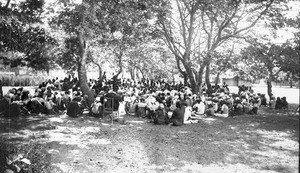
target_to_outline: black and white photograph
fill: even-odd
[[[299,173],[299,129],[300,99],[299,90],[300,68],[300,0],[0,0],[0,173]]]

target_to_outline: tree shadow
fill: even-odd
[[[223,118],[216,117],[201,121],[197,124],[186,125],[179,127],[173,127],[148,124],[144,131],[140,131],[140,142],[143,144],[149,159],[150,163],[159,166],[166,165],[164,169],[170,169],[181,170],[185,168],[189,171],[193,170],[185,167],[188,164],[196,164],[200,170],[213,165],[225,168],[237,169],[235,165],[240,164],[240,169],[252,169],[252,171],[261,171],[270,170],[284,172],[293,172],[298,170],[297,164],[299,160],[298,158],[299,152],[298,148],[299,144],[299,117],[291,116],[276,116],[268,117],[244,115],[246,116]]]

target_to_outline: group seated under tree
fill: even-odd
[[[179,125],[197,122],[197,119],[206,116],[218,116],[223,117],[236,116],[244,114],[257,114],[260,106],[268,106],[275,109],[285,109],[289,107],[285,97],[279,98],[272,97],[268,105],[264,94],[254,94],[251,87],[239,86],[239,93],[230,93],[228,86],[225,83],[221,86],[215,86],[212,93],[207,94],[205,86],[201,95],[192,93],[189,87],[185,86],[181,83],[169,83],[162,80],[154,80],[144,79],[140,81],[133,81],[128,79],[118,80],[116,85],[113,81],[108,81],[90,80],[88,84],[95,94],[95,102],[89,107],[87,96],[83,95],[79,87],[77,78],[72,79],[68,77],[63,80],[53,79],[44,82],[32,93],[22,88],[13,88],[7,93],[0,97],[0,114],[8,117],[17,116],[21,114],[53,114],[65,112],[72,117],[80,116],[84,110],[90,111],[90,115],[101,117],[105,116],[104,108],[106,103],[106,98],[113,98],[114,106],[117,110],[122,101],[125,105],[125,110],[127,114],[150,119],[157,124],[170,124]]]

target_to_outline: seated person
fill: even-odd
[[[172,122],[168,125],[180,126],[183,125],[184,114],[185,110],[181,108],[183,107],[182,106],[179,100],[178,102],[177,100],[176,104],[176,108],[173,112],[171,119],[170,117],[170,122]]]
[[[197,103],[193,106],[194,107],[192,108],[197,110],[193,112],[192,115],[195,116],[204,115],[205,111],[205,104],[202,102],[200,98],[195,102]]]
[[[275,109],[276,101],[275,102],[275,98],[276,97],[272,96],[269,102],[269,108],[271,109]]]
[[[83,112],[83,107],[80,102],[81,101],[81,97],[79,96],[75,96],[75,97],[70,103],[67,109],[67,115],[71,117],[76,117],[80,116]]]
[[[282,97],[281,101],[282,99],[282,108],[284,109],[288,109],[288,103],[286,99],[286,97]]]
[[[154,98],[152,98],[147,101],[149,102],[145,104],[147,105],[146,108],[148,111],[148,115],[146,116],[150,119],[153,119],[155,116],[155,111],[158,110],[159,106],[159,105],[158,101]]]
[[[208,104],[208,108],[205,112],[206,116],[215,116],[215,112],[214,109],[213,104]]]
[[[240,101],[239,97],[237,97],[234,104],[234,111],[235,115],[242,115],[243,113],[244,108],[242,104],[241,103],[241,99]]]
[[[146,105],[144,97],[143,99],[142,97],[138,103],[137,102],[136,108],[137,108],[136,112],[136,116],[139,117],[144,117],[142,118],[146,117]]]
[[[164,106],[161,102],[159,105],[158,111],[157,109],[154,119],[154,124],[160,125],[162,124],[166,124],[166,119],[167,119],[166,115],[167,117],[166,112]]]
[[[280,97],[277,97],[275,104],[275,109],[282,109],[282,101]]]
[[[93,102],[91,106],[90,115],[98,117],[100,116],[101,108],[102,105],[100,101],[100,97],[98,97],[100,96],[96,97],[95,101]]]
[[[222,103],[221,110],[221,114],[215,114],[216,116],[223,117],[228,117],[229,115],[229,109],[228,105],[229,103],[225,101],[222,101],[221,105]]]
[[[189,106],[186,105],[185,109],[184,118],[184,122],[182,123],[187,124],[192,123],[188,120],[191,118],[192,114],[192,108],[193,107]]]
[[[262,106],[266,107],[267,105],[267,101],[265,95],[266,94],[261,94],[261,102],[260,106]]]

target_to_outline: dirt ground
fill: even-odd
[[[178,127],[163,125],[154,125],[146,119],[129,116],[124,116],[122,121],[111,123],[110,121],[84,115],[78,118],[71,118],[65,115],[55,115],[49,116],[39,115],[10,119],[0,118],[0,137],[1,141],[0,152],[0,173],[12,166],[7,164],[7,159],[13,160],[18,154],[29,160],[30,164],[15,162],[25,172],[89,173],[110,172],[192,172],[226,172],[230,173],[239,172],[284,172],[291,173],[298,172],[299,166],[299,115],[292,109],[288,111],[277,111],[261,108],[258,115],[247,115],[226,118],[216,117],[209,117],[201,119],[199,123]]]

